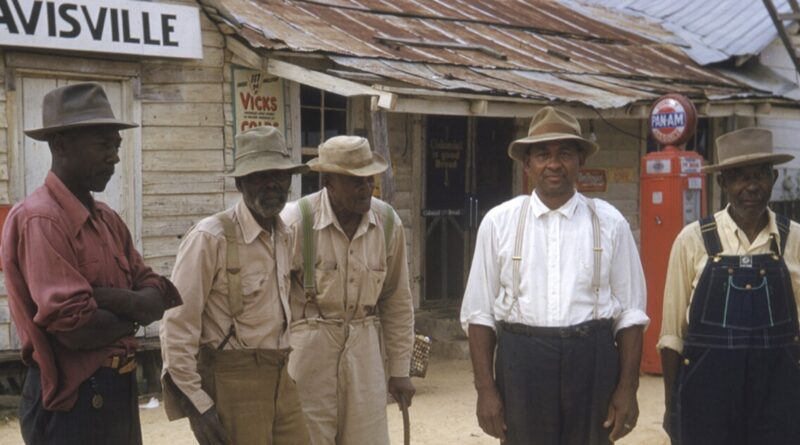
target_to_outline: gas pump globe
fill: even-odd
[[[678,94],[668,94],[656,100],[650,111],[650,133],[661,147],[660,151],[650,153],[643,157],[641,162],[640,209],[640,253],[647,284],[648,301],[647,312],[652,322],[645,333],[643,355],[641,367],[644,372],[661,373],[660,357],[655,348],[660,333],[665,279],[671,247],[675,239],[684,226],[701,218],[705,211],[705,176],[701,171],[703,157],[697,153],[684,150],[686,142],[690,140],[696,129],[697,119],[696,110],[690,99]]]

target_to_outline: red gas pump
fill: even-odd
[[[651,322],[644,336],[644,346],[641,368],[644,372],[661,374],[661,364],[656,345],[660,334],[665,280],[669,256],[673,242],[684,226],[701,218],[706,213],[705,176],[701,171],[703,157],[697,153],[681,150],[695,132],[697,123],[696,110],[690,99],[678,94],[668,94],[655,101],[650,113],[650,133],[663,148],[659,151],[650,153],[643,157],[641,162],[640,209],[640,252],[647,285],[648,300],[647,312]]]

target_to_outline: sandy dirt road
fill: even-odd
[[[474,416],[476,396],[472,386],[472,375],[469,361],[461,360],[439,360],[431,362],[426,379],[413,379],[418,391],[410,411],[412,429],[411,433],[412,445],[497,445],[497,441],[485,435],[480,429]],[[641,413],[637,426],[631,434],[617,443],[623,445],[668,445],[668,439],[661,429],[663,406],[662,379],[643,375],[638,395]],[[144,444],[183,445],[195,444],[187,420],[168,422],[162,408],[141,410]],[[392,403],[387,408],[392,445],[403,444],[402,417],[396,405]],[[11,419],[0,423],[0,445],[22,445],[17,420]]]

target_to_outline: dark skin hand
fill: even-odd
[[[490,328],[485,326],[470,324],[468,330],[468,339],[472,364],[473,364],[474,382],[478,397],[476,411],[479,425],[485,433],[500,440],[505,441],[507,428],[504,418],[503,405],[495,382],[492,368],[496,343],[496,333]]]
[[[67,348],[75,350],[88,349],[97,349],[115,342],[121,338],[132,334],[134,327],[134,322],[119,317],[110,311],[102,309],[98,309],[92,316],[89,321],[77,329],[67,332],[60,332],[55,334],[56,339]]]
[[[639,368],[640,364],[643,338],[643,326],[632,326],[619,331],[616,336],[616,340],[619,352],[620,372],[619,381],[610,401],[607,417],[604,423],[604,428],[612,428],[609,438],[613,442],[625,436],[635,427],[639,414],[638,402],[636,396],[639,384]]]
[[[406,407],[411,407],[412,399],[415,393],[415,388],[409,377],[390,377],[388,383],[388,391],[397,402],[400,407],[402,407],[404,403]]]
[[[195,437],[200,445],[227,445],[232,443],[227,434],[215,408],[213,406],[201,415],[196,411],[189,415],[190,426]]]
[[[127,318],[135,321],[141,325],[147,325],[157,320],[161,319],[165,309],[163,300],[158,290],[154,288],[146,287],[138,291],[116,288],[97,287],[93,289],[93,296],[99,308],[107,310],[121,317]]]
[[[663,348],[660,353],[661,357],[663,376],[665,400],[665,411],[663,423],[663,429],[670,435],[670,425],[668,419],[672,401],[672,390],[675,384],[679,370],[682,357],[678,352],[668,348]]]

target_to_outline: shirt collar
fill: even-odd
[[[245,204],[243,199],[240,199],[236,206],[235,211],[240,229],[245,243],[250,244],[263,233],[269,237],[269,234],[257,221],[250,210]],[[288,230],[279,215],[276,215],[274,229],[276,234],[283,234]]]
[[[543,203],[534,190],[532,193],[530,205],[535,217],[538,218],[551,212],[558,213],[570,220],[575,213],[580,200],[579,193],[575,192],[571,198],[559,208],[555,209],[551,209]]]
[[[729,213],[730,203],[725,208],[716,215],[718,224],[722,230],[721,233],[731,233],[739,242],[747,250],[761,246],[769,242],[770,235],[774,235],[776,240],[779,240],[779,233],[775,217],[775,213],[767,207],[768,219],[768,223],[757,236],[751,244],[743,230],[740,229]]]
[[[316,214],[314,228],[316,230],[321,230],[329,225],[333,224],[342,231],[342,229],[330,203],[330,200],[327,192],[327,188],[323,187],[319,193],[319,197],[320,201],[319,206],[319,210]],[[370,225],[374,225],[378,222],[371,208],[367,213],[366,218],[366,222]],[[365,218],[363,218],[356,233],[360,232],[365,222]]]
[[[91,213],[80,201],[52,171],[48,171],[44,184],[59,205],[64,211],[64,215],[67,220],[71,230],[71,235],[76,236],[86,222],[91,217]],[[89,197],[92,208],[96,208],[93,198]]]

